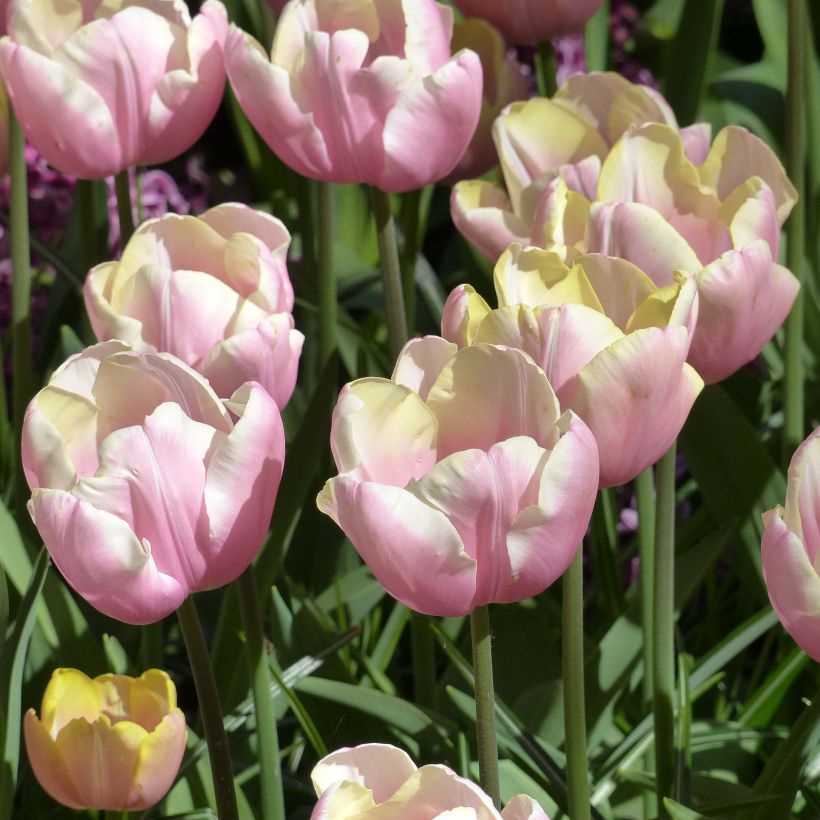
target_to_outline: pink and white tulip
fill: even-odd
[[[392,378],[364,378],[344,386],[332,416],[331,447],[340,475],[328,481],[317,499],[318,506],[341,527],[378,580],[392,596],[419,612],[442,616],[464,615],[489,602],[516,602],[542,592],[564,572],[580,546],[591,513],[598,484],[598,456],[595,441],[587,426],[572,412],[560,415],[557,399],[543,371],[522,351],[482,344],[460,350],[447,340],[431,336],[410,341],[400,354]]]
[[[227,13],[219,0],[207,0],[193,20],[183,0],[152,0],[143,5],[123,2],[16,0],[9,9],[8,36],[0,40],[0,66],[13,106],[28,139],[57,170],[83,178],[100,178],[117,173],[134,164],[160,164],[181,154],[201,136],[221,102],[225,77],[223,46],[227,28]]]
[[[449,175],[464,153],[476,129],[482,104],[482,71],[478,55],[466,49],[451,57],[452,10],[431,0],[359,0],[350,4],[331,0],[293,0],[282,10],[270,55],[249,35],[232,25],[226,43],[226,63],[231,85],[246,115],[274,152],[289,166],[304,176],[334,182],[368,183],[390,193],[417,189]]]
[[[451,200],[452,217],[459,231],[484,255],[494,263],[508,245],[514,242],[529,244],[539,201],[546,186],[557,176],[565,179],[570,188],[590,199],[594,197],[601,165],[609,150],[631,126],[647,122],[661,122],[677,128],[673,112],[663,97],[650,88],[632,83],[615,73],[573,74],[550,99],[537,97],[509,105],[495,121],[492,132],[505,184],[504,188],[484,180],[462,181],[454,187]],[[710,130],[703,123],[681,130],[682,137],[694,161],[701,162],[708,149]]]
[[[502,32],[509,42],[515,44],[535,44],[574,31],[581,31],[586,23],[596,12],[601,4],[601,0],[502,0],[454,0],[454,5],[466,16],[485,19]]]
[[[204,375],[218,395],[226,398],[247,381],[256,381],[266,389],[281,408],[288,402],[295,385],[304,336],[294,328],[292,313],[294,295],[286,267],[290,235],[279,220],[238,203],[223,203],[198,217],[169,215],[143,223],[129,241],[119,261],[102,263],[89,272],[84,289],[85,302],[94,332],[99,340],[120,339],[140,352],[169,352]]]
[[[22,433],[22,462],[32,496],[28,508],[42,539],[67,582],[92,605],[111,617],[140,625],[158,620],[175,610],[190,592],[219,587],[235,579],[255,557],[265,538],[281,475],[284,456],[284,433],[277,405],[258,383],[243,384],[228,401],[221,401],[204,378],[171,355],[136,353],[120,342],[105,342],[69,358],[31,402],[26,412]]]
[[[763,573],[771,603],[785,628],[802,650],[816,661],[820,662],[820,427],[799,446],[792,459],[789,468],[785,507],[778,506],[763,515],[764,529],[761,553]]]
[[[600,460],[600,486],[605,487],[626,483],[655,462],[675,441],[704,382],[686,360],[697,315],[697,288],[688,280],[659,289],[639,268],[624,260],[595,255],[581,256],[570,269],[556,253],[513,245],[500,259],[494,272],[499,308],[494,310],[468,285],[459,286],[449,296],[442,317],[442,335],[462,348],[472,344],[500,344],[525,350],[546,373],[563,408],[574,411],[587,423],[597,442]]]
[[[522,795],[515,796],[499,814],[491,800],[476,784],[456,774],[446,766],[432,763],[418,768],[404,751],[392,745],[371,743],[338,750],[326,756],[314,767],[311,776],[319,800],[311,816],[311,820],[385,820],[396,818],[419,820],[543,820],[550,820],[545,812],[532,798]]]

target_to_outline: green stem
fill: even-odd
[[[616,552],[617,547],[616,538],[617,538],[614,507],[611,489],[600,489],[593,513],[590,540],[592,551],[592,564],[595,568],[596,588],[602,607],[614,621],[619,616],[623,608],[623,599],[620,575]]]
[[[284,820],[285,814],[280,754],[275,712],[271,691],[271,679],[267,655],[265,649],[260,610],[253,567],[249,566],[237,581],[242,619],[246,640],[246,651],[255,710],[260,769],[261,811],[263,820]]]
[[[536,76],[536,83],[538,95],[544,97],[551,97],[555,92],[557,88],[556,75],[556,63],[554,50],[549,42],[541,42],[538,47],[535,58]]]
[[[318,260],[318,301],[320,316],[320,366],[324,365],[337,348],[337,286],[333,264],[333,191],[331,183],[320,181],[317,185],[318,195],[318,246],[317,250]]]
[[[435,687],[436,683],[435,664],[435,645],[434,636],[428,625],[429,617],[416,612],[411,612],[411,631],[414,689],[415,700],[418,705],[431,709],[435,709]]]
[[[607,69],[609,60],[610,0],[603,0],[598,10],[588,22],[585,29],[585,51],[587,71],[591,72],[603,71]]]
[[[128,241],[134,233],[134,221],[133,212],[130,195],[130,187],[128,171],[127,168],[115,175],[115,189],[120,230],[120,248],[124,249]]]
[[[155,623],[144,625],[140,631],[139,651],[140,669],[159,668],[164,668],[164,625],[162,620]]]
[[[144,220],[143,195],[143,176],[138,167],[135,170],[135,184],[136,206],[136,226],[139,226]]]
[[[25,137],[14,112],[10,110],[9,117],[10,223],[10,244],[12,267],[12,322],[11,333],[12,355],[12,416],[14,429],[19,437],[26,408],[31,395],[30,304],[31,278],[28,207],[27,174],[25,159]],[[29,495],[19,456],[16,460],[16,501],[21,510]]]
[[[501,807],[495,715],[495,704],[492,663],[491,637],[488,606],[484,605],[474,610],[470,616],[476,708],[476,729],[480,785],[497,808]]]
[[[672,797],[675,777],[674,703],[675,693],[674,600],[675,504],[676,442],[658,462],[656,475],[657,489],[653,609],[654,617],[653,654],[656,792],[660,811],[664,797]]]
[[[210,661],[205,637],[193,599],[190,595],[177,610],[177,614],[195,685],[203,728],[208,749],[215,793],[218,820],[238,820],[238,814],[230,753],[216,683]]]
[[[563,577],[562,628],[563,696],[564,704],[565,744],[569,816],[575,820],[590,820],[590,807],[585,710],[583,624],[584,607],[583,592],[583,554],[580,548]]]
[[[395,358],[407,340],[408,335],[401,274],[395,228],[388,194],[374,187],[370,188],[375,217],[381,264],[386,316],[390,343],[391,356]]]
[[[798,197],[787,226],[787,265],[798,280],[803,283],[803,262],[805,246],[805,87],[806,68],[805,9],[803,0],[788,0],[788,83],[786,97],[786,166],[788,173],[798,192]],[[802,354],[804,339],[804,299],[802,286],[786,323],[785,333],[784,418],[783,461],[788,464],[792,453],[804,437],[804,367]]]
[[[415,277],[416,263],[420,241],[420,233],[422,188],[402,195],[401,208],[402,223],[404,228],[404,244],[401,257],[402,279],[407,326],[411,329],[415,327],[416,285]]]
[[[719,32],[724,0],[686,0],[671,49],[670,62],[672,69],[667,73],[665,89],[666,95],[681,125],[690,125],[696,118]]]

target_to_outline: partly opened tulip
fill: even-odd
[[[482,75],[478,55],[466,50],[451,57],[452,10],[431,0],[363,0],[341,3],[331,0],[292,0],[281,13],[269,59],[260,43],[233,25],[226,41],[226,62],[230,81],[242,108],[273,151],[288,165],[303,175],[328,181],[369,183],[385,191],[396,192],[420,188],[445,177],[455,167],[471,140],[481,111]]]
[[[0,67],[15,111],[30,142],[58,170],[84,178],[103,178],[136,164],[158,164],[180,155],[201,136],[221,102],[225,76],[223,47],[227,26],[226,10],[218,0],[207,0],[193,20],[183,0],[152,0],[149,4],[90,0],[15,0],[8,15],[8,35],[0,43]]]
[[[571,269],[554,253],[534,248],[522,250],[515,244],[501,257],[494,273],[499,309],[493,311],[470,286],[460,286],[450,294],[442,316],[442,334],[460,347],[488,342],[524,349],[545,371],[563,407],[577,412],[593,432],[600,452],[600,486],[613,486],[626,482],[657,461],[677,437],[704,382],[686,361],[697,312],[697,291],[691,280],[658,289],[642,271],[624,260],[595,255],[581,257]]]
[[[514,602],[540,593],[565,571],[579,547],[591,513],[598,484],[598,456],[594,438],[584,423],[571,412],[561,416],[555,395],[543,371],[522,351],[483,344],[459,350],[455,344],[433,336],[409,342],[400,355],[392,379],[364,378],[344,387],[332,416],[331,447],[340,475],[327,481],[317,505],[340,525],[381,584],[398,600],[423,613],[446,616],[464,615],[489,602]]]
[[[494,807],[490,798],[474,783],[457,775],[445,765],[433,764],[417,768],[408,755],[394,746],[383,744],[366,744],[355,747],[341,749],[324,757],[312,770],[312,779],[319,801],[311,816],[311,820],[437,820],[550,820],[534,799],[522,795],[515,796],[500,814]]]
[[[122,339],[141,352],[169,352],[204,375],[219,396],[228,397],[246,381],[258,381],[282,408],[293,392],[304,336],[293,328],[293,293],[286,266],[290,235],[279,220],[240,204],[221,204],[198,217],[170,215],[143,223],[130,240],[119,262],[106,262],[92,269],[85,283],[85,302],[98,340]]]
[[[32,708],[26,713],[24,723],[25,741],[31,766],[42,787],[58,802],[75,809],[91,808],[115,811],[138,811],[151,807],[164,797],[175,779],[186,745],[187,732],[184,715],[177,706],[175,686],[165,672],[153,669],[136,678],[108,673],[91,679],[77,669],[55,669],[43,697],[40,719]]]
[[[765,527],[761,555],[763,572],[770,600],[784,626],[798,645],[816,661],[820,662],[820,427],[801,444],[790,462],[785,506],[768,511],[763,517]]]
[[[130,623],[154,622],[176,609],[191,591],[220,587],[235,579],[255,557],[266,534],[281,475],[284,455],[284,433],[276,403],[260,385],[248,382],[223,404],[203,377],[169,354],[139,354],[120,342],[106,342],[71,357],[32,400],[25,417],[22,434],[22,461],[32,495],[28,509],[57,567],[75,590],[103,613]]]
[[[572,31],[580,31],[601,5],[601,0],[454,0],[454,5],[467,16],[486,19],[502,32],[511,44],[535,44]]]

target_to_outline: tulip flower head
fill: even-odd
[[[427,615],[462,616],[487,603],[518,601],[541,592],[563,574],[580,545],[590,517],[598,484],[598,453],[593,437],[584,423],[571,412],[561,416],[555,395],[543,371],[523,352],[482,343],[462,350],[444,339],[432,336],[410,341],[399,356],[392,378],[363,378],[343,387],[332,417],[331,447],[340,475],[329,480],[317,498],[319,508],[337,522],[387,592],[408,606]]]
[[[452,190],[451,207],[453,220],[464,237],[493,263],[510,243],[530,244],[539,198],[547,184],[557,176],[564,178],[573,189],[593,199],[602,162],[610,148],[632,125],[656,121],[677,128],[673,112],[663,97],[651,88],[635,84],[614,73],[573,74],[550,99],[538,97],[509,105],[495,121],[492,131],[506,189],[484,180],[462,181]],[[708,148],[710,131],[703,123],[681,130],[682,139],[694,161],[701,162]]]
[[[482,89],[481,63],[475,53],[464,50],[451,57],[452,10],[431,0],[358,0],[342,3],[331,0],[293,0],[282,10],[270,55],[251,37],[233,25],[226,40],[226,63],[230,82],[245,113],[272,150],[289,166],[304,176],[330,181],[368,183],[390,193],[417,189],[447,176],[462,156],[474,133],[481,109]]]
[[[228,16],[219,0],[207,0],[193,20],[184,0],[147,0],[144,4],[112,0],[106,3],[53,0],[15,0],[8,15],[8,36],[0,40],[0,67],[15,111],[28,139],[57,170],[84,178],[103,178],[136,164],[158,164],[178,156],[199,138],[211,120],[221,100],[225,76],[223,48]]]
[[[129,241],[119,261],[102,263],[89,272],[83,292],[92,326],[99,340],[121,339],[140,352],[169,352],[204,375],[218,395],[228,397],[246,381],[258,381],[283,408],[294,390],[303,338],[292,322],[293,292],[286,265],[290,235],[279,220],[241,204],[226,202],[197,217],[169,215],[143,223]]]
[[[600,459],[600,484],[604,487],[625,483],[656,461],[669,448],[680,431],[704,382],[686,360],[697,315],[697,288],[690,280],[658,289],[644,273],[627,261],[596,255],[581,256],[571,268],[554,252],[512,245],[494,268],[499,309],[494,310],[468,285],[457,287],[447,300],[442,317],[442,335],[460,347],[487,342],[523,349],[543,368],[563,408],[571,409],[583,419],[596,438]]]
[[[164,671],[152,669],[135,678],[124,675],[105,674],[92,679],[76,669],[62,668],[54,671],[43,697],[40,718],[30,708],[24,718],[25,742],[31,766],[40,784],[54,799],[71,808],[119,811],[138,811],[151,807],[164,797],[175,779],[186,745],[187,733],[184,715],[177,706],[175,686]]]
[[[517,45],[534,44],[571,32],[582,30],[587,21],[595,14],[601,4],[601,0],[502,0],[454,0],[454,4],[465,16],[483,18],[502,32],[509,42]]]
[[[311,820],[446,820],[550,820],[535,800],[524,795],[515,796],[499,814],[491,800],[477,785],[457,775],[445,765],[433,764],[418,768],[404,751],[391,745],[373,743],[338,750],[324,757],[314,768],[311,776],[319,801],[311,816]]]
[[[764,528],[761,553],[763,573],[771,603],[783,625],[802,650],[816,661],[820,662],[820,525],[820,428],[816,428],[795,452],[789,467],[785,507],[778,506],[763,515]]]
[[[255,557],[266,534],[283,467],[284,433],[276,403],[259,384],[243,384],[228,401],[221,401],[204,378],[170,354],[140,354],[120,342],[105,342],[69,358],[29,404],[22,430],[22,462],[32,494],[29,510],[46,547],[68,583],[93,606],[112,617],[135,625],[157,621],[175,610],[190,592],[222,586],[235,579]]]

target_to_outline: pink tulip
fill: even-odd
[[[722,380],[758,354],[787,316],[800,286],[794,276],[776,262],[780,228],[795,202],[796,194],[776,156],[762,141],[742,128],[731,126],[720,131],[702,164],[694,164],[679,133],[665,124],[647,124],[627,131],[604,159],[593,197],[589,197],[561,178],[547,184],[537,205],[530,241],[557,251],[570,261],[579,253],[601,253],[626,259],[642,269],[660,287],[673,283],[678,273],[693,279],[699,290],[700,313],[688,360],[708,383]]]
[[[169,352],[204,375],[219,396],[228,397],[246,381],[259,382],[283,408],[294,390],[303,338],[292,322],[293,292],[286,266],[290,235],[279,220],[241,204],[225,203],[197,217],[169,215],[143,223],[130,240],[119,261],[100,264],[88,274],[84,291],[86,306],[97,339],[121,339],[140,352]]]
[[[177,706],[175,686],[165,671],[152,669],[135,678],[124,675],[105,674],[92,679],[76,669],[62,668],[54,671],[42,699],[41,718],[30,708],[24,718],[25,743],[32,769],[43,788],[58,802],[75,809],[92,808],[121,812],[145,810],[159,802],[169,790],[177,774],[186,745],[187,733],[184,714]]]
[[[305,176],[335,182],[363,182],[391,192],[418,189],[449,174],[466,150],[480,117],[482,90],[481,64],[475,52],[462,51],[451,58],[452,10],[431,0],[364,0],[354,3],[339,3],[332,0],[293,0],[284,9],[278,23],[270,58],[258,42],[233,25],[226,41],[226,63],[231,84],[245,113],[274,152],[288,165]]]
[[[563,408],[576,412],[590,428],[597,442],[600,459],[600,486],[607,487],[625,483],[658,460],[677,437],[704,383],[686,360],[697,315],[697,289],[691,280],[658,289],[642,271],[624,260],[594,255],[580,257],[571,269],[556,254],[533,247],[525,250],[514,244],[500,259],[494,272],[499,308],[494,310],[467,284],[456,288],[447,300],[442,317],[442,335],[460,347],[484,342],[523,349],[545,370]]]
[[[218,587],[235,579],[255,557],[265,537],[283,466],[284,436],[278,409],[266,391],[256,383],[245,384],[223,403],[203,377],[169,354],[136,353],[120,342],[105,342],[69,358],[29,404],[22,429],[22,462],[32,494],[29,510],[46,547],[68,583],[93,606],[112,617],[133,624],[153,623],[175,610],[190,592]]]
[[[511,44],[535,44],[574,31],[580,31],[601,5],[601,0],[502,0],[454,0],[454,4],[465,16],[483,18],[500,30]]]
[[[456,167],[446,179],[444,184],[451,184],[458,180],[482,175],[496,165],[498,160],[492,136],[493,123],[503,108],[513,101],[525,99],[528,95],[528,84],[523,67],[508,50],[499,32],[484,20],[476,18],[456,22],[453,33],[452,46],[454,50],[469,48],[477,53],[481,61],[483,77],[483,94],[481,112],[477,129],[467,149]]]
[[[820,662],[820,428],[816,428],[799,447],[792,458],[789,468],[785,508],[778,506],[763,515],[764,528],[761,553],[763,573],[771,603],[784,626],[800,648],[816,661]]]
[[[404,751],[392,745],[374,743],[340,749],[326,756],[314,767],[311,777],[319,800],[311,816],[311,820],[432,820],[448,818],[463,820],[550,820],[535,800],[524,795],[515,796],[499,814],[489,797],[474,783],[457,775],[445,765],[433,764],[418,768]]]
[[[227,27],[226,10],[218,0],[207,0],[193,20],[183,0],[153,0],[145,5],[91,1],[66,5],[53,0],[15,0],[8,15],[8,36],[0,40],[0,67],[15,111],[28,139],[57,170],[83,178],[103,178],[136,164],[158,164],[178,156],[199,138],[211,120],[221,100],[224,83],[223,45]]]
[[[509,105],[495,121],[492,133],[501,166],[506,190],[486,180],[463,181],[454,187],[451,200],[452,216],[459,232],[494,264],[509,243],[527,244],[532,236],[538,204],[545,188],[556,177],[562,177],[571,188],[589,199],[594,199],[601,164],[610,149],[630,127],[646,122],[659,122],[677,128],[673,112],[662,96],[648,87],[634,84],[615,73],[574,74],[562,85],[551,99],[535,98]],[[680,131],[692,162],[702,162],[708,149],[710,132],[706,124],[696,124]]]
[[[423,613],[442,616],[464,615],[487,603],[517,601],[540,593],[564,572],[580,545],[589,520],[598,483],[598,457],[594,439],[585,424],[571,412],[561,416],[555,395],[543,371],[522,351],[481,344],[461,350],[442,338],[432,336],[410,341],[400,355],[391,379],[365,377],[343,387],[332,417],[331,448],[340,474],[327,482],[316,503],[338,523],[387,592],[408,606]]]

